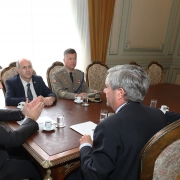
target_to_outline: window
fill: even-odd
[[[77,68],[84,71],[86,66],[90,62],[89,37],[89,28],[88,24],[82,23],[80,27],[78,22],[88,22],[88,20],[84,18],[87,17],[88,18],[87,4],[86,0],[14,0],[0,0],[0,64],[3,68],[8,66],[12,62],[17,60],[23,57],[30,59],[33,63],[33,67],[38,75],[41,75],[46,83],[46,71],[49,66],[55,61],[59,61],[63,62],[63,53],[65,49],[70,48],[74,48],[77,52]],[[83,33],[83,39],[82,36],[81,29],[85,29],[85,36]],[[85,37],[86,35],[88,42],[83,42]],[[79,14],[81,11],[87,15]],[[86,28],[82,27],[85,26]]]

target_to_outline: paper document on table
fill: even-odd
[[[40,124],[44,124],[45,120],[51,120],[53,124],[54,123],[55,123],[57,122],[53,120],[47,116],[42,116],[38,118],[36,122],[40,125]],[[25,116],[24,120],[20,121],[17,121],[17,122],[20,126],[27,118]]]
[[[89,134],[93,140],[93,136],[94,130],[97,125],[97,124],[94,123],[90,121],[86,122],[83,123],[77,124],[70,126],[70,128],[74,130],[83,135],[85,134]]]

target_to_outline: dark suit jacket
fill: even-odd
[[[180,114],[168,111],[166,111],[165,116],[169,124],[170,123],[174,122],[180,119]]]
[[[11,170],[12,169],[8,168],[8,162],[9,156],[7,152],[4,147],[6,146],[11,147],[17,147],[22,145],[28,138],[31,134],[35,132],[39,129],[38,125],[35,121],[28,118],[25,122],[14,131],[10,131],[5,128],[1,125],[0,126],[0,179],[11,179]],[[22,120],[22,118],[20,115],[20,111],[18,110],[0,110],[0,121],[17,120]]]
[[[139,169],[140,155],[141,151],[149,139],[156,133],[160,130],[167,125],[167,123],[164,114],[160,110],[156,108],[152,108],[145,106],[140,103],[130,103],[122,108],[119,112],[107,118],[98,124],[94,132],[93,141],[93,148],[86,146],[82,147],[80,151],[81,167],[82,171],[84,175],[84,179],[103,180],[138,180],[138,173]]]
[[[26,100],[24,88],[19,75],[15,75],[15,76],[6,80],[6,95],[5,99],[7,107],[8,106],[17,106],[19,102],[25,102]],[[54,93],[46,86],[41,76],[37,76],[33,75],[32,78],[33,85],[37,96],[43,95],[41,96],[46,97],[52,96],[56,97]]]

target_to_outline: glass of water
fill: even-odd
[[[65,127],[64,118],[64,114],[62,113],[60,114],[59,114],[57,118],[57,122],[56,127],[60,127],[61,128]]]
[[[157,103],[157,100],[156,99],[152,99],[150,103],[150,107],[156,107]]]
[[[104,120],[104,117],[105,119],[108,115],[108,110],[104,109],[103,108],[100,112],[100,121]]]
[[[85,95],[84,94],[83,99],[82,105],[84,106],[88,106],[89,105],[88,102],[88,97],[89,96]]]

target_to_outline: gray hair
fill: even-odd
[[[19,70],[20,66],[19,61],[26,58],[22,58],[22,59],[18,59],[16,62],[16,66]],[[30,62],[32,66],[32,62],[28,59],[26,59],[26,60]]]
[[[75,50],[71,48],[67,49],[64,51],[64,56],[65,58],[66,54],[77,54]]]
[[[146,94],[149,87],[149,79],[147,74],[145,70],[144,70],[140,67],[139,66],[126,64],[127,65],[120,65],[113,67],[108,70],[108,73],[106,79],[106,84],[110,85],[110,87],[114,90],[121,88],[125,91],[124,100],[126,101],[139,102],[143,101],[145,94]]]

